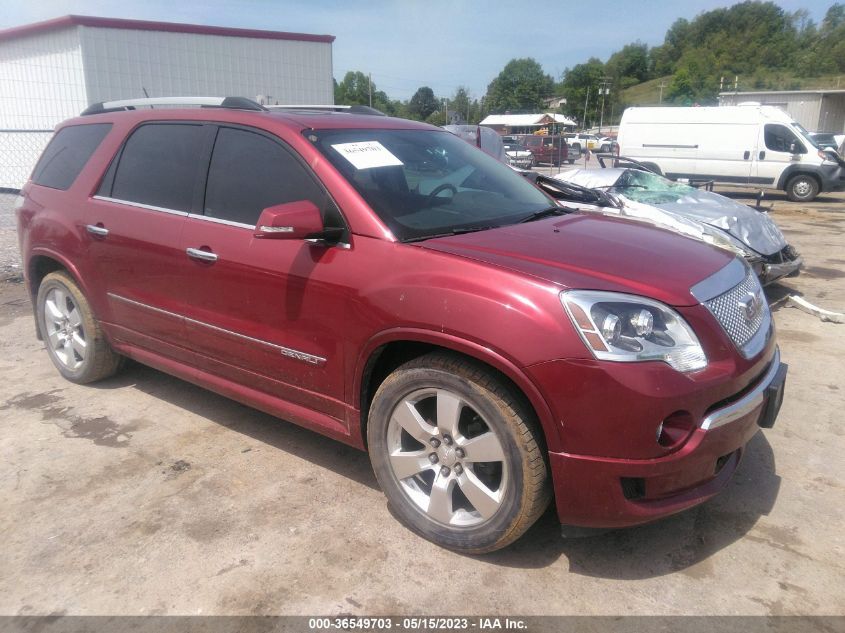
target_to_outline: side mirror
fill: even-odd
[[[796,154],[797,148],[797,147],[796,143],[792,142],[789,146],[789,152],[792,154]]]
[[[265,239],[277,239],[300,240],[311,238],[323,238],[324,226],[320,211],[314,203],[308,200],[302,200],[272,206],[263,210],[256,225],[254,237]]]

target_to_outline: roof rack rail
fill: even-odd
[[[250,99],[243,97],[158,97],[154,98],[144,98],[110,101],[95,103],[86,108],[80,115],[83,116],[125,110],[133,110],[139,107],[171,106],[188,106],[213,107],[259,111],[266,111],[265,107]]]
[[[387,116],[386,114],[372,107],[361,105],[343,105],[321,104],[307,104],[303,105],[289,104],[283,105],[267,105],[266,108],[270,110],[287,110],[310,111],[344,112],[352,114],[358,114],[380,116]]]

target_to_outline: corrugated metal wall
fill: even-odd
[[[33,166],[50,137],[54,126],[63,120],[80,112],[87,104],[81,49],[77,28],[68,28],[52,32],[11,40],[0,45],[0,188],[19,188],[26,181]]]
[[[213,35],[85,27],[81,29],[82,54],[89,100],[95,102],[114,99],[143,97],[145,88],[149,96],[242,96],[252,98],[267,94],[274,102],[295,104],[316,103],[333,103],[331,43],[234,37]]]
[[[736,105],[743,102],[754,101],[766,105],[774,105],[782,108],[795,120],[808,130],[813,132],[820,131],[838,133],[845,131],[845,95],[841,94],[770,92],[746,93],[736,95],[726,94],[720,96],[720,105]]]

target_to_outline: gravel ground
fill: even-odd
[[[789,364],[786,398],[776,426],[754,436],[737,474],[724,491],[709,503],[654,524],[577,539],[561,539],[554,511],[548,512],[517,544],[487,556],[460,556],[416,537],[392,518],[365,454],[146,367],[130,363],[120,375],[92,386],[74,385],[60,378],[34,334],[29,300],[22,284],[0,284],[0,616],[47,614],[95,615],[140,614],[393,614],[676,615],[845,616],[845,433],[842,422],[845,345],[845,325],[826,323],[779,301],[789,293],[831,310],[845,312],[845,194],[823,195],[817,203],[798,205],[772,193],[775,219],[807,261],[800,276],[769,287],[783,359]],[[734,630],[749,623],[719,626],[713,621],[667,627],[645,618],[629,630],[673,629]],[[841,631],[841,626],[801,620],[779,626],[773,618],[762,625],[770,631]],[[561,627],[597,631],[603,627],[592,622]],[[737,200],[750,201],[749,192],[730,192]],[[0,225],[11,235],[8,212]]]
[[[13,209],[13,205],[17,195],[9,193],[0,193],[0,281],[20,279],[22,275],[20,255],[16,229],[16,221]]]

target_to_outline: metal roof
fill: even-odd
[[[815,89],[811,90],[768,90],[746,91],[735,92],[733,91],[726,91],[718,93],[720,97],[725,96],[739,95],[743,96],[754,95],[806,94],[840,94],[845,93],[845,89]]]
[[[0,30],[0,42],[75,26],[82,26],[134,30],[171,32],[249,38],[331,43],[335,40],[335,36],[276,31],[223,27],[203,25],[124,19],[74,15],[68,15],[49,20]]]
[[[563,115],[552,113],[538,113],[534,114],[519,114],[489,115],[479,124],[484,125],[502,125],[512,127],[526,126],[524,127],[545,125],[552,121],[566,125],[577,125],[574,121]]]

